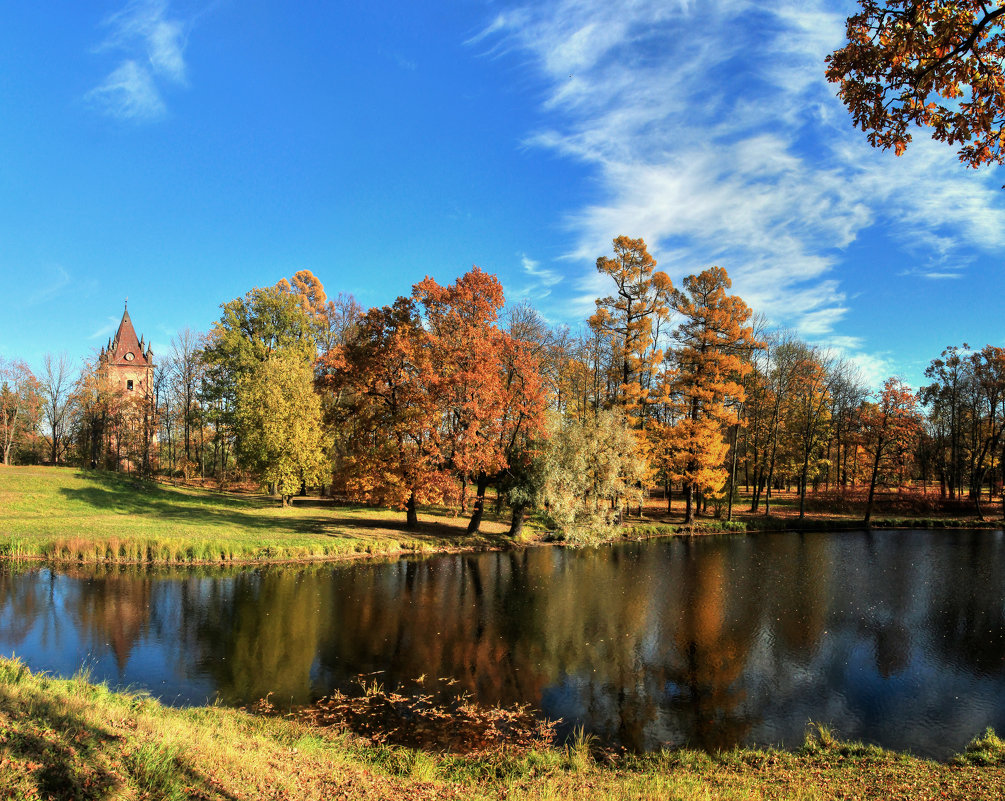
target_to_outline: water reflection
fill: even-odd
[[[635,750],[686,744],[714,750],[740,743],[797,744],[809,719],[832,724],[842,735],[943,758],[989,724],[1005,731],[1005,536],[1000,532],[884,532],[847,534],[775,535],[666,541],[578,551],[549,548],[391,563],[230,571],[204,569],[176,572],[148,570],[0,571],[0,651],[22,655],[33,667],[70,675],[82,665],[117,686],[142,686],[171,702],[200,703],[216,696],[229,705],[247,703],[271,693],[276,704],[306,702],[365,674],[391,688],[420,677],[449,677],[484,703],[531,703],[549,715]]]

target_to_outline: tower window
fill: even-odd
[[[127,380],[126,385],[127,390],[132,391],[134,387],[134,385],[133,380],[129,379],[131,380]]]

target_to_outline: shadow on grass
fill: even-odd
[[[348,535],[365,539],[369,533],[372,537],[402,536],[429,545],[442,544],[444,539],[459,544],[474,539],[466,534],[466,519],[421,521],[416,529],[408,529],[402,512],[399,518],[378,517],[379,511],[368,517],[366,508],[354,508],[351,514],[343,507],[325,502],[323,514],[273,514],[281,509],[276,500],[261,497],[214,495],[204,492],[193,494],[136,478],[98,471],[77,473],[95,485],[80,488],[62,487],[59,491],[68,502],[87,505],[100,512],[178,522],[197,527],[225,528],[265,534],[293,534],[322,536],[335,538]],[[501,544],[510,540],[503,535],[481,533],[477,539]],[[295,507],[309,505],[303,501],[297,501]],[[309,507],[321,506],[320,502]]]
[[[136,751],[125,748],[125,737],[70,710],[63,699],[43,694],[42,688],[22,683],[15,688],[0,683],[0,711],[9,716],[13,725],[7,726],[0,744],[0,752],[17,766],[24,765],[28,784],[42,798],[63,801],[97,801],[121,796],[127,782],[152,797],[165,798],[189,797],[185,790],[193,789],[200,793],[199,797],[236,801],[236,797],[222,791],[176,754],[150,741]]]

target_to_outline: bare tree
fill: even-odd
[[[201,341],[199,336],[186,327],[171,340],[171,382],[175,387],[180,406],[185,456],[187,460],[192,461],[192,426],[196,416],[196,395],[199,388],[203,369]],[[199,459],[201,465],[202,456],[200,452]]]
[[[51,461],[53,465],[57,464],[68,437],[67,429],[71,394],[73,383],[69,358],[65,352],[55,356],[51,353],[46,353],[43,358],[43,366],[40,383],[45,421],[49,432]]]

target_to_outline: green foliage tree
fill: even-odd
[[[236,379],[273,355],[294,355],[303,360],[311,361],[317,356],[316,326],[312,320],[304,297],[292,291],[285,279],[275,286],[264,288],[254,288],[243,296],[223,304],[221,317],[214,325],[209,335],[205,350],[207,361],[220,365]]]
[[[321,405],[313,385],[314,378],[310,363],[293,355],[277,355],[260,362],[241,377],[236,388],[236,424],[239,464],[279,491],[284,507],[303,484],[315,484],[326,480],[328,472],[322,446]]]
[[[533,488],[534,497],[542,499],[550,523],[574,540],[588,539],[591,534],[605,529],[620,519],[622,508],[640,502],[643,483],[648,474],[648,464],[639,455],[638,434],[623,409],[614,408],[598,412],[582,421],[568,418],[553,420],[551,433],[543,457],[543,489]]]

